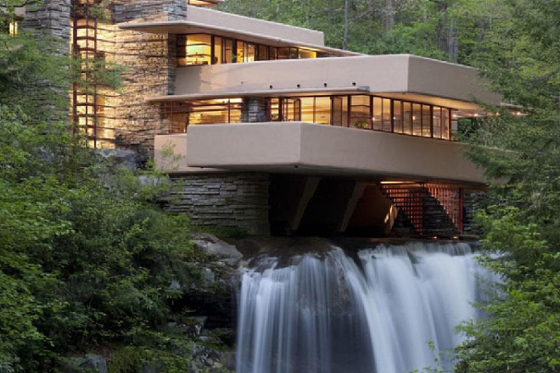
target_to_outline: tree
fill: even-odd
[[[208,258],[192,250],[187,217],[165,213],[155,201],[169,187],[165,177],[151,170],[128,170],[103,159],[95,152],[81,145],[86,142],[78,132],[71,133],[72,123],[45,121],[58,108],[42,100],[44,93],[52,96],[58,87],[69,87],[69,81],[74,75],[69,58],[42,52],[50,40],[21,34],[17,36],[0,35],[0,101],[0,256],[0,372],[55,372],[63,370],[74,362],[69,356],[110,346],[113,352],[112,371],[119,373],[151,365],[167,372],[183,372],[192,367],[194,342],[165,328],[168,322],[185,322],[184,309],[173,305],[199,277],[198,266]],[[22,94],[30,87],[34,88],[36,96]],[[144,184],[139,176],[151,181]]]
[[[486,170],[489,178],[493,181],[484,212],[479,212],[479,219],[484,231],[483,243],[486,254],[485,262],[501,276],[502,282],[497,285],[497,295],[489,302],[480,306],[488,316],[461,328],[470,338],[458,351],[459,361],[457,372],[560,372],[560,213],[557,207],[560,201],[560,110],[558,103],[560,87],[560,33],[557,20],[560,16],[560,0],[517,0],[500,2],[501,14],[492,19],[492,27],[486,31],[477,50],[472,59],[491,83],[491,88],[502,94],[505,102],[518,106],[513,111],[496,108],[487,109],[501,113],[486,120],[468,139],[472,146],[469,154],[474,161]]]

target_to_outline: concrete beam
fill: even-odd
[[[293,214],[290,218],[290,222],[289,223],[291,231],[295,232],[299,227],[301,223],[302,219],[310,201],[314,195],[321,179],[320,177],[307,177],[305,182],[301,196],[299,200],[296,208]]]
[[[363,182],[356,182],[353,189],[352,193],[349,199],[345,210],[340,223],[337,229],[338,232],[343,233],[346,231],[347,227],[359,201],[362,197],[367,186],[367,183]]]

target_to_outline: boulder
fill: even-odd
[[[101,157],[109,161],[117,167],[124,168],[133,171],[140,166],[141,161],[138,153],[133,151],[120,149],[102,149],[96,151]]]
[[[220,261],[231,267],[237,267],[243,255],[238,251],[236,247],[225,242],[213,235],[204,233],[199,233],[194,236],[193,241],[196,249],[200,250],[208,254],[216,257]]]

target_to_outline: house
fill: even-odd
[[[108,5],[98,0],[48,0],[40,9],[27,10],[22,26],[49,33],[68,41],[75,56],[124,66],[122,91],[114,92],[100,85],[87,90],[74,86],[71,95],[74,121],[84,130],[92,147],[113,147],[135,150],[155,157],[156,165],[170,174],[177,185],[178,202],[169,209],[190,214],[194,225],[237,227],[254,234],[320,234],[408,235],[457,237],[471,232],[471,203],[484,187],[484,173],[464,156],[465,145],[457,141],[458,119],[486,115],[474,99],[500,106],[501,98],[487,89],[474,68],[410,55],[367,55],[325,46],[322,32],[229,14],[213,9],[222,0],[111,0]]]

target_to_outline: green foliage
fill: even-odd
[[[557,101],[560,71],[558,40],[560,34],[557,21],[560,16],[560,2],[556,0],[517,1],[501,2],[500,16],[495,18],[491,28],[485,34],[472,58],[492,84],[492,88],[503,95],[505,101],[523,107],[524,115],[516,115],[506,110],[487,108],[500,114],[470,128],[468,139],[472,146],[468,154],[479,165],[485,169],[492,183],[485,211],[477,215],[484,232],[483,247],[485,251],[484,263],[502,277],[502,282],[489,302],[479,305],[488,317],[461,327],[470,339],[457,351],[460,362],[456,370],[460,372],[560,372],[558,361],[560,354],[560,211],[557,207],[560,201],[560,126],[560,108]]]
[[[166,177],[152,170],[129,171],[80,146],[84,140],[71,134],[69,123],[46,123],[40,119],[48,117],[59,108],[37,97],[24,94],[29,87],[52,94],[63,85],[65,96],[68,88],[69,63],[58,56],[39,52],[40,43],[25,35],[6,39],[0,51],[0,66],[10,67],[10,72],[0,69],[0,226],[0,372],[58,372],[72,363],[71,356],[110,347],[118,351],[111,361],[117,372],[131,371],[125,364],[149,364],[162,367],[165,372],[183,372],[192,367],[194,342],[162,327],[177,317],[174,306],[185,290],[199,279],[198,265],[208,259],[193,251],[190,241],[189,221],[186,217],[165,213],[154,201],[171,186]],[[142,357],[120,361],[118,357],[127,354]]]
[[[500,4],[500,0],[316,0],[227,0],[221,8],[226,11],[318,30],[325,33],[326,44],[333,47],[347,49],[368,54],[385,54],[408,53],[439,59],[472,64],[474,52],[478,51],[480,42],[491,29],[495,20],[505,17]]]

